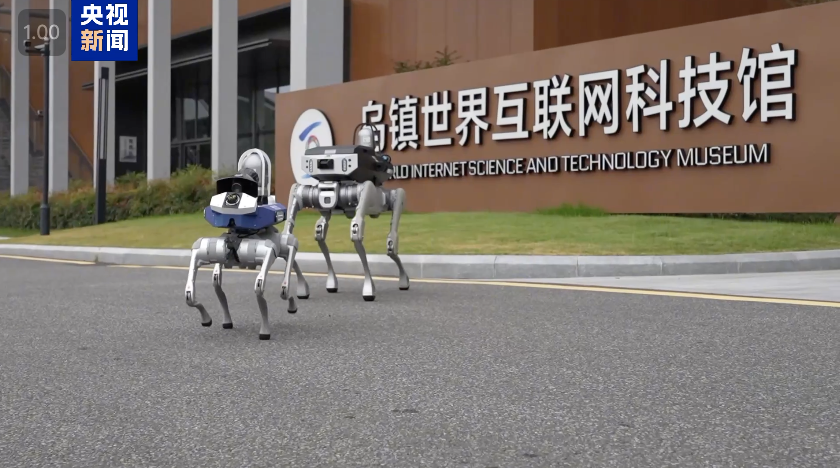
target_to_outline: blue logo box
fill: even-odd
[[[71,4],[71,19],[70,24],[71,38],[71,61],[136,61],[138,56],[138,0],[73,0]]]

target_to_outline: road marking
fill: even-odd
[[[20,256],[10,255],[4,255],[0,254],[0,258],[5,258],[9,259],[22,260],[38,261],[56,263],[60,263],[82,265],[95,265],[95,262],[83,261],[67,260],[46,258],[36,257]]]
[[[625,294],[644,295],[701,299],[726,301],[782,304],[840,308],[840,302],[763,297],[753,296],[744,296],[709,293],[702,293],[626,288],[591,286],[565,285],[557,284],[531,283],[535,288],[598,292],[605,292]],[[489,281],[490,284],[502,286],[527,287],[527,283]],[[470,282],[467,284],[481,284],[484,282]]]
[[[671,297],[689,298],[741,302],[767,303],[840,308],[840,302],[748,296],[743,296],[708,293],[699,293],[613,287],[552,284],[525,282],[482,280],[438,279],[412,278],[412,282],[432,284],[454,284],[513,287],[540,289],[580,291]],[[95,265],[96,262],[57,259],[0,254],[0,258],[80,265]],[[107,265],[108,267],[127,268],[145,268],[185,270],[189,267],[171,266],[115,265]],[[338,278],[362,280],[364,275],[336,274]],[[226,272],[236,272],[257,274],[259,270],[239,269],[225,269]],[[399,278],[374,276],[373,280],[396,282]],[[326,277],[326,273],[303,273],[307,276]],[[283,271],[268,271],[274,275],[284,275]],[[208,270],[208,265],[201,268]]]
[[[840,308],[840,302],[748,296],[743,296],[708,293],[701,293],[655,290],[612,287],[572,285],[506,281],[478,280],[412,278],[411,282],[434,284],[452,284],[513,287],[539,289],[561,290],[610,293],[686,298],[740,302],[767,303],[793,305]],[[164,266],[109,265],[114,267],[133,268],[149,268],[183,270],[188,270],[188,267]],[[364,279],[364,275],[335,274],[338,278],[355,279],[359,280]],[[259,270],[237,269],[225,269],[224,272],[237,272],[257,274]],[[373,276],[374,281],[386,281],[395,282],[400,280],[396,277],[385,277]],[[305,276],[326,277],[326,273],[304,273]],[[284,275],[284,271],[269,271],[269,274]],[[210,269],[205,266],[201,269]]]

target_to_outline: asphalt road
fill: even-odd
[[[840,466],[840,310],[831,308],[495,286],[413,283],[410,291],[398,292],[396,283],[379,281],[377,302],[362,302],[360,280],[339,279],[340,293],[327,295],[322,277],[309,277],[313,293],[294,316],[286,313],[276,288],[270,291],[272,341],[258,341],[259,315],[253,291],[254,273],[229,272],[225,277],[235,328],[224,331],[207,270],[201,273],[197,294],[209,306],[215,325],[201,328],[198,313],[184,304],[185,270],[72,265],[0,259],[0,466],[148,467],[283,466],[542,466],[773,466]],[[270,276],[269,288],[279,284],[279,276]]]
[[[599,278],[589,277],[519,280],[525,282],[576,285],[589,285],[610,288],[638,288],[651,290],[707,293],[754,297],[796,299],[808,301],[821,301],[840,302],[840,269],[827,271],[812,271],[765,273],[703,275],[690,275],[603,277]]]

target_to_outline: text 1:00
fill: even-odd
[[[48,26],[41,24],[37,26],[38,38],[41,40],[45,40],[48,38],[46,34],[49,33],[49,40],[57,40],[60,35],[60,27],[55,24]],[[30,26],[25,24],[26,36],[29,37],[30,35],[29,30]],[[53,28],[55,28],[56,33],[53,35]],[[41,32],[43,27],[43,33]]]

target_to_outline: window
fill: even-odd
[[[239,54],[240,72],[238,79],[236,109],[224,110],[236,113],[237,155],[223,155],[222,165],[231,160],[238,160],[239,155],[251,148],[257,147],[266,152],[273,162],[275,158],[275,98],[279,92],[288,92],[290,86],[281,83],[288,83],[288,72],[279,70],[279,63],[255,55]],[[211,61],[175,68],[172,72],[172,169],[194,164],[211,167],[210,145],[208,141],[212,136],[212,100]]]
[[[275,128],[275,97],[277,93],[277,88],[270,88],[262,90],[258,93],[260,97],[257,107],[257,129],[260,133],[269,131],[273,132]]]
[[[172,70],[172,106],[171,121],[172,138],[171,161],[173,171],[192,165],[199,165],[207,168],[211,168],[211,145],[209,141],[211,134],[211,78],[208,72],[210,68],[210,62],[201,63],[177,68]]]
[[[183,101],[183,113],[184,135],[184,139],[189,140],[197,138],[196,129],[196,119],[197,111],[196,100],[193,98],[185,98]]]
[[[170,125],[171,141],[176,141],[179,137],[179,130],[178,126],[179,122],[179,107],[181,103],[178,93],[179,91],[177,76],[176,72],[173,69],[171,76],[171,102],[170,107],[171,111],[170,118]]]
[[[189,145],[184,147],[185,151],[184,158],[184,166],[199,165],[200,163],[200,154],[198,145]]]
[[[238,95],[237,114],[238,132],[240,136],[249,135],[252,133],[252,122],[253,124],[252,113],[251,89],[248,77],[240,76],[238,82]]]
[[[182,169],[181,162],[181,146],[173,146],[171,149],[171,172],[175,172]]]
[[[197,107],[196,124],[197,122],[197,138],[209,138],[211,135],[211,111],[210,107],[211,93],[211,88],[209,84],[202,84],[199,88]]]
[[[240,137],[237,142],[237,153],[236,157],[238,162],[239,156],[247,150],[252,148],[251,139],[250,135],[244,137]]]
[[[260,64],[259,71],[255,79],[254,87],[257,98],[255,107],[256,121],[256,132],[255,139],[258,147],[267,153],[273,164],[275,160],[275,99],[279,89],[280,82],[279,63]]]
[[[183,133],[183,139],[190,140],[198,138],[197,129],[197,121],[198,111],[197,107],[198,87],[197,67],[194,65],[183,67],[181,75],[182,80],[181,87],[181,96],[183,103],[182,119],[184,128]]]
[[[212,162],[211,143],[206,143],[199,145],[198,154],[199,152],[199,164],[203,167],[207,168],[211,168]]]
[[[276,158],[275,155],[275,134],[272,130],[272,132],[268,132],[260,133],[258,147],[264,151],[269,157],[272,162],[272,166],[274,166]]]

